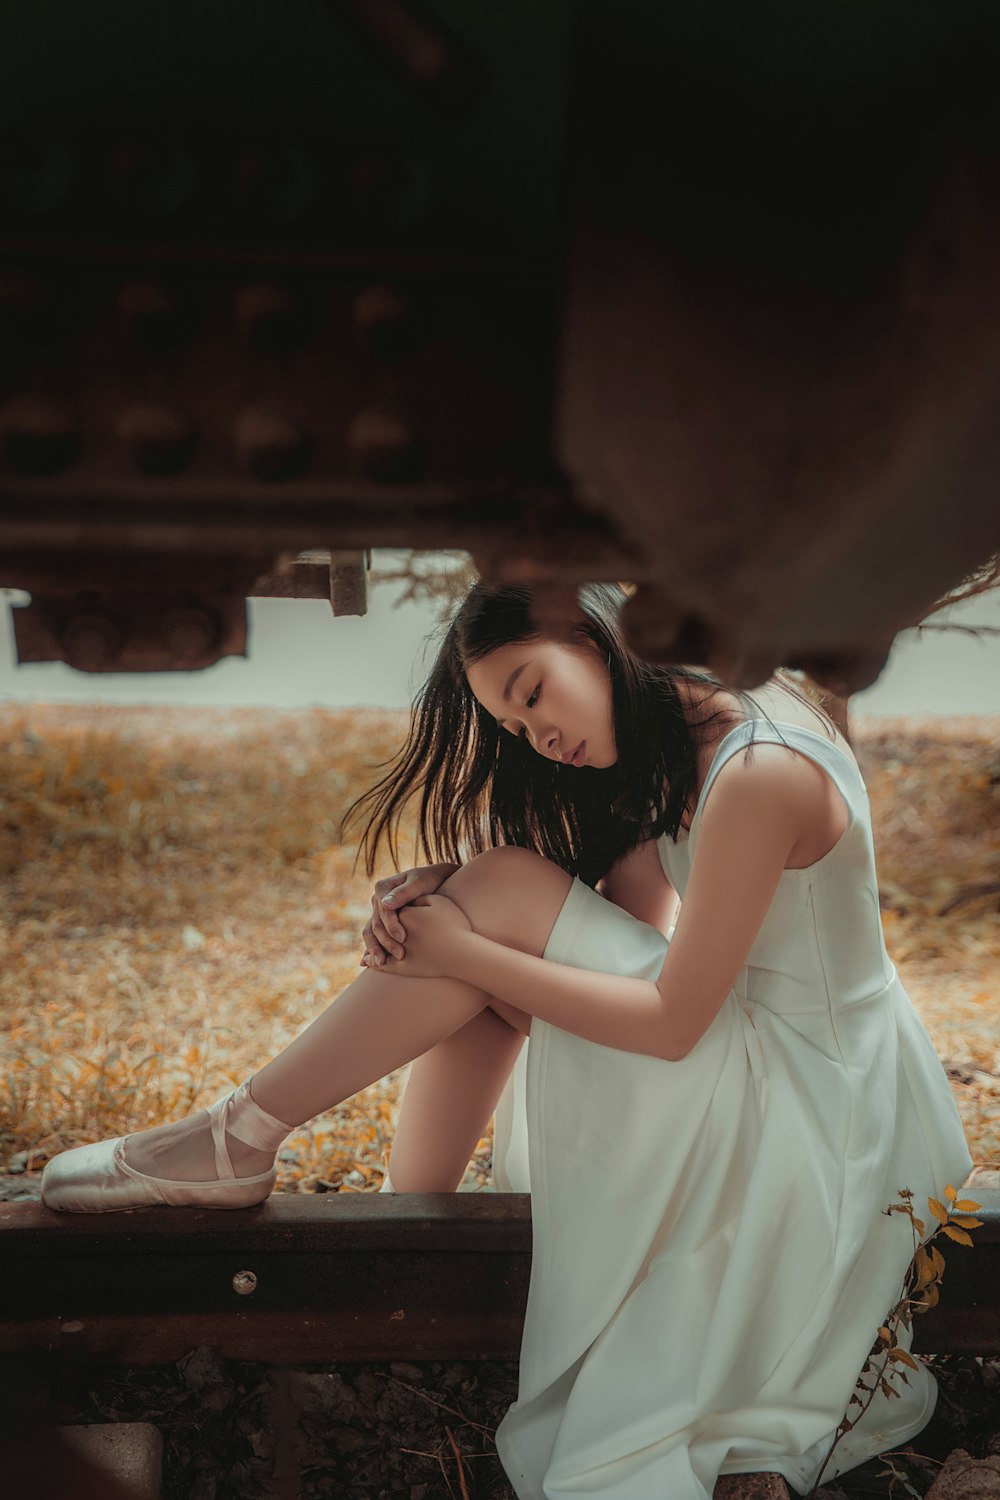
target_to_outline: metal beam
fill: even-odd
[[[278,1195],[254,1209],[232,1211],[156,1208],[109,1215],[56,1214],[34,1203],[0,1204],[0,1242],[6,1271],[0,1291],[0,1354],[45,1351],[139,1366],[178,1358],[197,1343],[210,1343],[228,1357],[292,1364],[299,1361],[397,1358],[517,1358],[531,1267],[530,1195],[517,1194]],[[1000,1354],[1000,1183],[996,1173],[978,1172],[961,1189],[982,1203],[973,1249],[950,1244],[938,1307],[913,1319],[917,1352]]]

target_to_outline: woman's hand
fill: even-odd
[[[447,878],[460,867],[456,864],[443,863],[431,866],[419,867],[375,882],[372,899],[372,915],[363,931],[364,955],[361,961],[363,966],[381,968],[389,957],[404,958],[406,934],[398,918],[399,911],[418,898],[433,894]]]
[[[407,906],[405,921],[405,955],[403,959],[388,958],[382,967],[383,972],[410,977],[441,977],[449,974],[457,937],[473,930],[470,922],[458,905],[445,896],[431,895],[418,898]]]

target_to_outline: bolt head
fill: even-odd
[[[422,477],[426,466],[426,457],[423,443],[414,428],[400,416],[386,410],[374,408],[357,415],[350,426],[349,439],[353,468],[366,478],[383,483],[412,482]]]
[[[300,299],[285,287],[273,282],[261,282],[244,287],[237,295],[235,306],[236,321],[243,338],[253,348],[264,354],[283,354],[301,346],[307,336],[308,322],[306,311]]]
[[[66,663],[80,671],[99,672],[109,670],[119,656],[123,642],[123,632],[116,621],[103,612],[83,609],[75,611],[67,620],[60,634],[60,641]]]
[[[11,468],[23,474],[53,474],[65,469],[75,456],[78,440],[70,414],[62,403],[42,398],[26,398],[12,401],[0,415],[0,438],[5,456]]]
[[[381,358],[395,358],[414,352],[424,340],[425,331],[410,300],[395,288],[385,284],[373,284],[357,294],[352,307],[352,317],[357,333],[373,354]]]
[[[182,342],[189,332],[189,318],[176,293],[167,286],[159,282],[138,280],[127,283],[120,289],[117,299],[117,314],[126,334],[138,347],[154,352],[169,349]]]
[[[183,415],[166,408],[142,405],[128,408],[118,420],[118,436],[130,453],[137,468],[152,476],[162,476],[176,473],[187,466],[193,456],[197,443],[197,433],[193,424]]]
[[[183,662],[195,663],[202,660],[216,650],[221,638],[221,624],[215,612],[203,606],[193,605],[189,606],[176,606],[166,611],[161,621],[160,630],[161,639],[174,658]]]
[[[246,471],[258,478],[269,480],[282,480],[298,477],[307,468],[311,454],[311,442],[307,434],[281,412],[269,407],[258,407],[247,410],[238,418],[235,431],[235,442],[240,462]]]

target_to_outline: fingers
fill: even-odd
[[[376,937],[385,947],[390,948],[392,941],[401,942],[405,940],[405,929],[397,912],[392,906],[388,906],[383,902],[373,903],[373,916],[372,920]]]
[[[408,871],[396,884],[381,894],[391,911],[412,902],[416,897],[430,895],[437,891],[447,877],[447,872],[438,867],[427,866]]]
[[[384,898],[405,881],[405,875],[395,875],[376,882],[372,898],[372,914],[363,931],[363,936],[370,966],[383,967],[387,956],[403,957],[401,944],[405,937],[405,931],[396,914],[384,905]]]
[[[426,904],[426,898],[436,892],[453,868],[425,866],[376,881],[372,899],[372,915],[363,932],[367,957],[361,963],[383,968],[388,958],[403,959],[405,955],[406,930],[399,916],[399,911],[409,905]]]
[[[373,903],[373,914],[363,931],[365,947],[370,959],[376,967],[381,967],[388,956],[402,958],[405,951],[401,943],[395,936],[395,932],[400,932],[405,941],[405,931],[397,919],[393,919],[393,933],[388,932],[377,908]]]
[[[405,952],[403,944],[406,936],[405,930],[397,917],[393,917],[391,927],[387,929],[386,925],[378,915],[373,915],[370,924],[372,942],[370,946],[377,963],[381,964],[387,956],[402,958]]]
[[[373,914],[371,923],[375,939],[385,951],[396,957],[403,957],[401,944],[405,941],[406,933],[398,914],[379,900],[374,900],[373,905]]]

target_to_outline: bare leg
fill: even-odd
[[[526,1037],[523,1031],[513,1028],[488,1006],[473,1019],[413,1062],[403,1093],[391,1153],[391,1184],[397,1191],[454,1192],[496,1106],[506,1080]]]
[[[449,978],[418,979],[365,969],[289,1046],[253,1075],[252,1096],[262,1108],[290,1125],[303,1123],[440,1043],[475,1018],[490,1002],[482,990]],[[570,885],[570,877],[540,857],[523,850],[498,849],[476,858],[446,881],[441,891],[462,907],[475,929],[520,950],[541,954]],[[131,1136],[126,1159],[139,1170],[176,1179],[203,1180],[214,1177],[214,1157],[203,1114]],[[227,1137],[234,1168],[240,1176],[265,1170],[274,1157]]]

